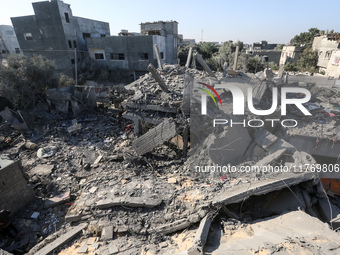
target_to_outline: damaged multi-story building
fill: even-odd
[[[8,25],[0,25],[0,64],[2,60],[2,59],[8,57],[8,55],[13,54],[21,54],[21,52],[19,44],[14,31],[13,27]]]
[[[76,61],[86,56],[87,52],[86,38],[97,37],[103,37],[110,36],[110,30],[109,23],[73,16],[70,5],[58,0],[47,1],[32,3],[35,15],[16,17],[11,18],[13,26],[21,48],[25,56],[41,55],[55,62],[57,72],[73,76]]]
[[[89,38],[87,40],[90,56],[96,61],[102,64],[110,70],[118,68],[128,71],[137,76],[146,72],[149,64],[157,65],[157,59],[154,45],[157,43],[161,58],[162,63],[177,64],[178,30],[178,22],[174,21],[159,21],[155,22],[140,23],[141,29],[140,35],[137,33],[122,32],[117,36]]]
[[[340,68],[339,64],[340,60],[340,46],[339,42],[340,38],[340,33],[332,33],[334,34],[329,34],[315,37],[312,45],[313,51],[318,51],[319,58],[318,61],[317,66],[319,69],[319,71],[324,71],[326,76],[328,76],[336,78],[340,78]]]
[[[258,43],[253,43],[251,47],[247,50],[247,53],[251,55],[258,56],[266,62],[274,62],[275,64],[279,64],[281,51],[275,49],[277,45],[278,44],[268,44],[268,42],[266,41],[262,41]]]
[[[305,48],[303,47],[297,46],[293,46],[287,45],[283,47],[280,59],[280,65],[284,65],[286,63],[296,63],[300,58],[300,56]]]

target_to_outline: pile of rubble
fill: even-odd
[[[250,83],[253,87],[253,93],[257,107],[267,110],[271,104],[271,89],[275,87],[305,85],[274,82],[270,71],[249,75],[238,72],[212,73],[202,62],[205,72],[169,64],[157,69],[149,65],[149,72],[124,88],[115,88],[111,95],[115,107],[77,112],[73,105],[73,113],[77,113],[77,118],[64,118],[69,108],[62,108],[66,101],[73,102],[70,94],[55,92],[65,101],[62,105],[51,93],[49,99],[66,111],[42,112],[34,114],[35,121],[28,121],[27,115],[13,112],[7,109],[0,112],[4,119],[0,126],[0,146],[2,159],[21,160],[23,176],[37,197],[27,205],[14,213],[13,222],[20,232],[14,241],[4,238],[0,247],[10,252],[34,254],[139,254],[143,255],[160,254],[272,254],[276,252],[338,254],[340,249],[339,234],[331,229],[337,229],[340,201],[334,192],[330,198],[326,193],[317,173],[306,169],[282,174],[278,172],[218,173],[194,173],[192,165],[233,165],[238,167],[265,166],[313,165],[317,163],[310,153],[299,147],[290,138],[296,129],[277,126],[267,126],[255,128],[237,127],[222,127],[213,132],[191,115],[194,109],[200,109],[195,85],[197,81],[214,87],[218,84],[233,84],[243,90]],[[314,101],[308,104],[314,119],[298,116],[295,109],[288,109],[290,114],[300,118],[301,131],[309,123],[314,130],[315,123],[332,126],[333,134],[337,134],[337,122],[333,115],[324,116],[323,111],[334,114],[334,109],[324,102],[318,102],[316,92]],[[233,101],[231,93],[225,90],[218,90],[225,109],[230,109]],[[11,112],[22,123],[27,122],[28,131],[14,124]],[[208,112],[218,117],[221,112],[209,104]],[[218,154],[216,149],[226,145],[228,152]],[[247,112],[247,119],[253,118],[251,114]]]

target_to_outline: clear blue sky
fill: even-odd
[[[294,0],[278,1],[260,0],[250,1],[246,0],[236,1],[221,0],[217,1],[185,0],[143,0],[95,0],[64,0],[65,3],[71,4],[73,15],[86,18],[109,22],[112,35],[117,35],[121,29],[127,29],[132,32],[140,32],[140,22],[149,22],[161,20],[174,20],[178,22],[179,33],[188,39],[196,39],[196,42],[200,42],[203,28],[203,41],[212,41],[221,42],[229,40],[235,41],[240,40],[246,43],[251,43],[266,40],[271,43],[288,43],[293,36],[307,30],[313,26],[323,30],[330,29],[340,32],[340,25],[338,12],[340,5],[340,0]],[[30,0],[8,0],[1,5],[0,25],[11,25],[10,17],[30,15],[34,14]]]

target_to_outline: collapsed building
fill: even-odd
[[[6,239],[0,243],[0,248],[13,252],[33,254],[201,254],[260,254],[289,253],[338,254],[340,247],[339,224],[340,202],[335,184],[337,176],[327,174],[321,182],[317,165],[337,166],[338,158],[337,122],[339,89],[331,85],[326,89],[312,83],[307,75],[303,81],[294,81],[290,75],[288,79],[275,78],[269,69],[254,75],[226,70],[222,73],[213,73],[198,53],[190,51],[186,67],[164,64],[157,69],[151,64],[147,67],[150,72],[124,87],[114,87],[110,97],[116,106],[84,112],[76,117],[55,108],[30,114],[5,110],[0,113],[5,120],[0,124],[0,148],[4,157],[20,160],[23,167],[22,172],[37,198],[15,213],[12,221],[20,231],[18,240],[12,242]],[[294,106],[288,105],[286,118],[297,120],[297,128],[280,125],[282,118],[279,107],[268,116],[256,116],[244,106],[244,115],[231,115],[235,101],[229,87],[235,87],[245,95],[250,91],[254,108],[262,110],[270,109],[273,102],[273,91],[284,88],[308,88],[313,96],[304,106],[313,113],[306,117]],[[62,106],[77,94],[66,91],[54,99],[52,90],[49,95],[54,104]],[[214,119],[232,119],[239,124],[211,126]],[[265,124],[254,127],[242,124],[255,119]],[[304,98],[303,93],[290,93],[289,99]],[[23,132],[14,117],[21,123],[26,122],[29,129]],[[198,60],[204,71],[189,67]],[[203,89],[218,93],[210,98]],[[271,171],[267,169],[288,169],[298,165],[298,169]],[[280,121],[265,123],[265,118],[277,119]],[[237,171],[218,171],[224,167],[228,167]],[[327,152],[332,151],[332,161],[328,160]],[[255,167],[256,171],[238,171]],[[202,101],[206,99],[206,108],[202,108]]]

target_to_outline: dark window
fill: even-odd
[[[5,54],[10,53],[6,50],[1,50],[3,51],[0,53]]]
[[[330,59],[331,55],[331,52],[327,51],[329,52],[326,52],[325,57],[325,59]]]
[[[71,63],[74,64],[75,64],[75,59],[71,59]]]
[[[77,42],[75,41],[73,41],[73,44],[74,48],[77,48]]]
[[[65,18],[67,23],[70,23],[69,14],[67,13],[65,13]]]
[[[26,40],[33,40],[32,34],[30,33],[25,33],[24,36]]]
[[[160,55],[161,59],[164,59],[164,53],[162,52],[160,52]]]
[[[105,34],[101,34],[101,37],[106,37],[106,35]]]
[[[69,40],[68,42],[69,48],[72,48],[72,42]]]
[[[83,33],[83,39],[90,38],[91,38],[91,34],[89,33]]]
[[[95,59],[104,59],[104,54],[102,53],[95,53]]]
[[[139,59],[142,60],[148,60],[148,53],[139,53]]]
[[[20,48],[15,48],[15,52],[18,53],[20,53]]]
[[[125,60],[125,58],[124,53],[111,53],[110,55],[110,59],[113,60]]]

